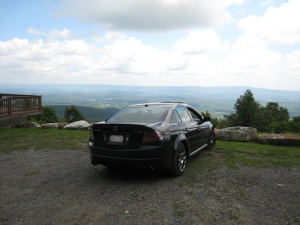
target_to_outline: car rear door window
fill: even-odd
[[[191,119],[188,113],[184,107],[180,107],[176,109],[176,111],[178,114],[182,122],[187,122],[191,121]]]

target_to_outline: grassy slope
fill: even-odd
[[[188,167],[196,169],[204,168],[213,170],[224,164],[229,168],[238,169],[239,165],[264,167],[277,166],[285,166],[300,165],[300,147],[288,147],[265,145],[261,145],[254,142],[243,143],[239,142],[224,142],[218,141],[215,148],[211,151],[206,150],[190,160],[188,166]],[[8,154],[14,151],[27,150],[32,149],[36,150],[45,149],[68,149],[72,148],[77,149],[87,148],[89,132],[84,130],[63,130],[29,129],[23,129],[0,129],[0,152]],[[212,160],[206,160],[208,156]]]
[[[11,153],[14,151],[27,150],[32,149],[36,150],[45,149],[56,149],[79,148],[87,148],[88,139],[89,135],[89,131],[83,130],[72,130],[38,129],[26,129],[21,128],[19,129],[0,129],[0,153]]]

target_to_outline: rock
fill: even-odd
[[[66,122],[60,124],[62,125],[58,128],[60,129],[63,129],[64,125],[65,126],[69,124]]]
[[[261,144],[266,144],[282,146],[300,146],[300,137],[296,134],[267,134],[263,133],[258,136],[258,143]]]
[[[92,125],[92,124],[87,125],[89,126],[84,126],[78,129],[79,130],[90,130]]]
[[[62,129],[72,130],[76,130],[83,129],[88,130],[88,128],[90,124],[87,122],[83,120],[79,121],[77,121],[69,124],[63,127],[65,128]]]
[[[20,128],[41,128],[41,124],[40,126],[39,124],[35,122],[28,121],[19,125]]]
[[[216,134],[218,140],[223,141],[229,141],[244,142],[256,139],[257,135],[257,129],[249,127],[235,126],[237,127],[230,127],[219,130]]]
[[[61,123],[48,123],[46,124],[42,124],[41,127],[43,129],[61,129],[62,126]]]

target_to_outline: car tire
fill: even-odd
[[[173,161],[173,165],[172,166],[168,172],[172,175],[179,176],[183,175],[184,172],[186,167],[187,159],[187,153],[185,145],[182,143],[180,143],[177,148]]]
[[[216,143],[216,136],[214,131],[210,134],[209,139],[207,143],[208,144],[207,149],[210,150],[214,148]]]

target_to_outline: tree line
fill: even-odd
[[[32,121],[35,121],[40,124],[51,123],[56,123],[60,122],[56,114],[55,109],[54,109],[51,107],[42,106],[43,112],[43,114],[32,116]],[[70,123],[81,120],[85,120],[84,116],[83,116],[77,108],[73,105],[70,108],[68,107],[65,108],[64,112],[64,116],[65,122]]]
[[[255,127],[259,132],[276,133],[282,133],[286,132],[293,133],[300,133],[300,116],[293,117],[292,121],[290,118],[289,113],[287,108],[279,106],[278,102],[268,102],[266,106],[260,105],[260,103],[255,100],[252,93],[249,88],[245,93],[238,98],[234,106],[235,112],[233,112],[228,115],[224,115],[224,119],[218,118],[212,118],[211,121],[215,127],[221,129],[227,127],[240,126]],[[49,123],[60,122],[56,114],[55,110],[51,107],[42,106],[44,114],[32,116],[33,120],[41,124],[45,123]],[[80,111],[73,105],[70,108],[65,106],[64,113],[64,121],[70,123],[81,120],[86,120]],[[200,113],[204,116],[211,116],[210,111]],[[110,115],[114,113],[116,108],[109,111]],[[110,112],[112,110],[114,110],[114,112]]]
[[[259,132],[278,133],[282,133],[286,132],[293,133],[300,133],[300,116],[293,117],[292,121],[290,118],[289,113],[287,108],[279,106],[278,102],[268,102],[266,106],[260,105],[260,103],[255,100],[252,93],[249,88],[245,93],[238,98],[234,106],[235,112],[233,112],[228,115],[224,115],[224,119],[216,118],[212,118],[212,122],[216,128],[221,129],[227,127],[240,126],[255,127]],[[203,113],[203,115],[207,116],[211,116],[209,112]]]

